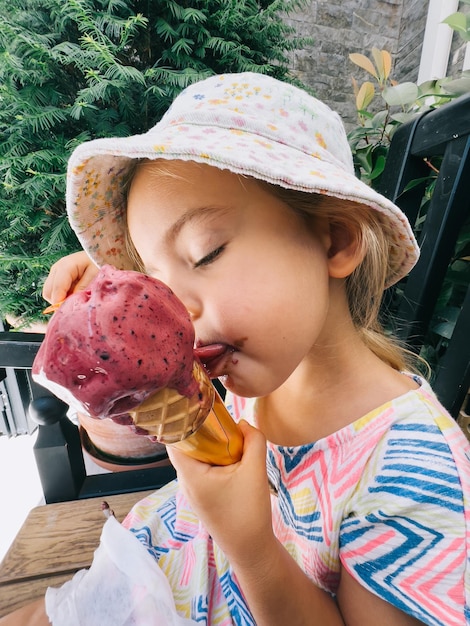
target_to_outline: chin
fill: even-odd
[[[247,398],[256,397],[261,397],[267,395],[275,389],[270,387],[269,389],[263,388],[259,385],[253,385],[252,381],[248,381],[242,380],[229,374],[226,374],[218,379],[225,389],[238,396]]]

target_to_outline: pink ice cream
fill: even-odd
[[[155,279],[137,272],[118,270],[109,265],[103,267],[87,289],[69,296],[50,320],[44,340],[35,359],[32,371],[33,379],[70,405],[92,416],[101,418],[122,416],[139,405],[152,394],[165,387],[176,390],[181,395],[191,397],[199,390],[192,374],[194,358],[194,330],[186,308],[166,285]]]

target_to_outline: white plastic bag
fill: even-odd
[[[189,626],[197,623],[181,617],[177,614],[171,589],[168,581],[156,562],[132,532],[122,527],[114,517],[110,517],[104,525],[99,546],[95,553],[90,569],[78,571],[72,579],[59,588],[49,588],[46,593],[46,612],[53,626]]]

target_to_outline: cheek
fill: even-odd
[[[259,344],[263,334],[263,304],[266,300],[259,294],[259,290],[254,290],[245,280],[228,280],[204,302],[204,323],[220,334],[222,339],[228,343],[235,345],[240,349],[250,349]]]
[[[276,280],[269,277],[260,282],[249,280],[230,283],[230,288],[225,288],[218,296],[217,313],[220,325],[232,342],[249,351],[263,349],[269,351],[274,341],[281,341],[286,334],[286,325],[295,325],[296,320],[292,319],[292,309],[286,305],[285,300],[279,292]]]
[[[310,335],[310,326],[316,327],[323,322],[328,306],[329,280],[327,262],[324,254],[319,250],[306,247],[287,246],[285,242],[282,246],[269,247],[269,255],[264,249],[262,254],[238,254],[234,264],[232,257],[220,265],[220,273],[210,287],[211,293],[205,292],[212,302],[213,312],[230,335],[250,336],[250,340],[265,344],[276,335],[277,341],[287,341],[290,336],[295,343],[299,334]]]

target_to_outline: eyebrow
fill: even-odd
[[[165,237],[166,241],[171,244],[174,243],[184,227],[188,224],[192,222],[204,221],[213,214],[228,212],[230,209],[226,207],[214,206],[204,206],[202,207],[196,207],[185,212],[168,230]]]

